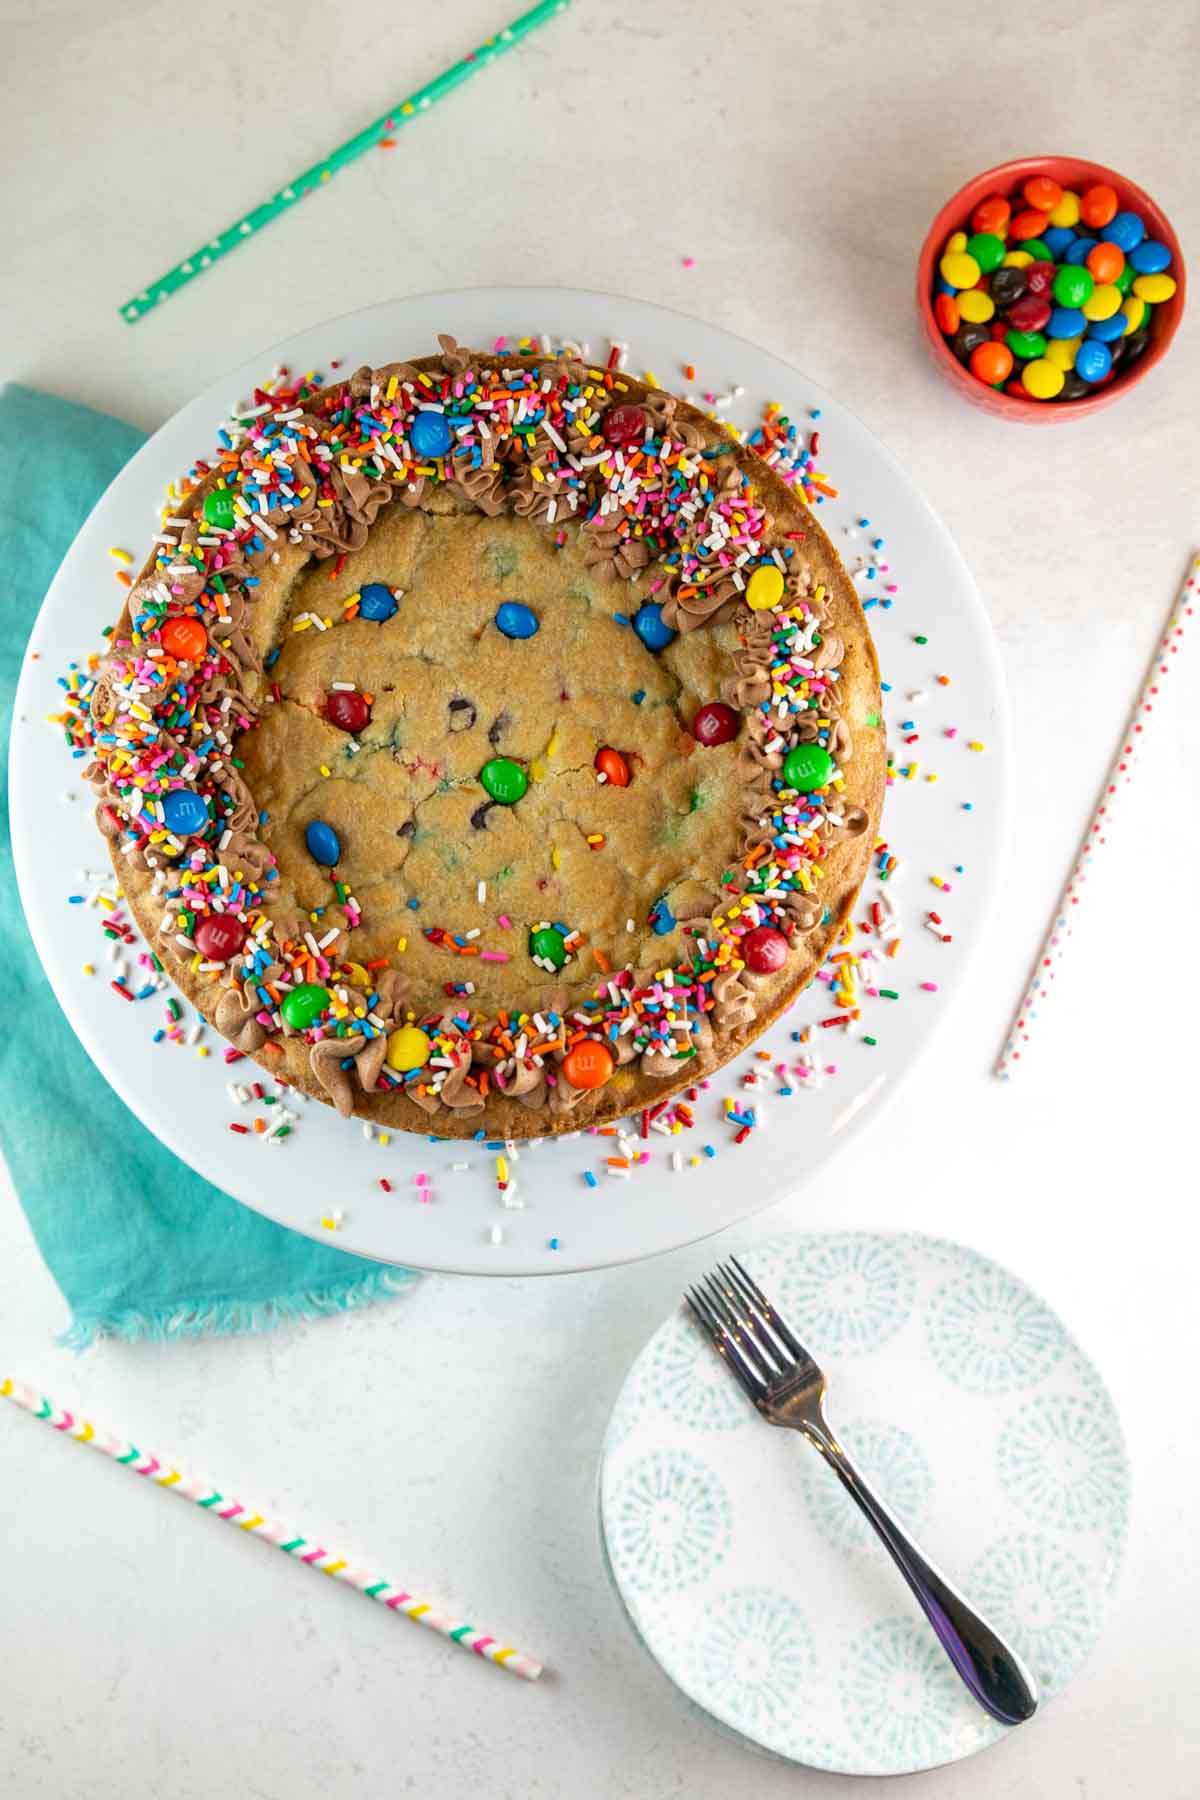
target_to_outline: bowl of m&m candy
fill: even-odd
[[[1139,382],[1167,352],[1182,315],[1187,281],[1179,242],[1165,214],[1144,190],[1113,170],[1078,158],[1042,156],[1012,161],[985,172],[963,187],[938,214],[926,238],[918,264],[918,307],[927,344],[938,368],[966,399],[990,412],[1025,423],[1053,423],[1106,407]]]

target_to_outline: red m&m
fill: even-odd
[[[604,415],[600,429],[607,443],[616,446],[626,445],[641,439],[645,431],[646,417],[642,408],[634,405],[620,405],[610,408]]]
[[[698,743],[705,747],[714,747],[733,740],[738,735],[739,719],[733,708],[723,702],[711,701],[704,704],[697,710],[692,723],[692,734]]]
[[[621,753],[606,745],[597,751],[594,762],[598,777],[602,778],[605,785],[623,788],[629,786],[631,778],[628,762]]]
[[[225,963],[232,959],[242,948],[248,934],[248,929],[242,921],[229,914],[210,914],[201,919],[194,930],[193,940],[202,956],[209,961]]]
[[[365,696],[357,691],[335,689],[328,696],[325,709],[326,716],[330,723],[347,733],[356,734],[362,731],[371,720],[371,707]]]
[[[765,974],[776,972],[784,966],[788,953],[788,942],[784,934],[770,926],[759,926],[746,933],[739,941],[737,948],[747,968],[756,973]]]

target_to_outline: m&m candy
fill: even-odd
[[[500,605],[495,615],[495,623],[501,634],[510,639],[523,640],[533,637],[539,630],[539,620],[531,608],[521,602],[507,601]]]
[[[528,941],[529,954],[535,963],[553,973],[563,969],[568,957],[565,935],[555,925],[543,924],[530,931]]]
[[[746,965],[752,972],[765,974],[777,972],[786,963],[788,952],[788,942],[783,933],[769,926],[759,926],[746,933],[738,942],[737,950]]]
[[[318,983],[303,983],[285,993],[280,1009],[284,1021],[292,1030],[302,1031],[310,1027],[328,1005],[330,998],[329,991]]]
[[[776,563],[770,562],[757,566],[750,575],[745,592],[746,602],[751,609],[757,611],[768,610],[777,606],[783,597],[785,589],[784,575]]]
[[[208,827],[210,816],[208,804],[202,796],[194,790],[186,788],[174,789],[163,796],[161,802],[164,826],[174,835],[181,837],[200,834]]]
[[[639,441],[645,433],[646,416],[642,408],[635,405],[619,405],[610,408],[604,415],[601,425],[601,432],[606,442],[616,447]]]
[[[305,830],[305,844],[309,854],[315,862],[323,866],[332,867],[340,861],[341,851],[340,841],[334,828],[323,820],[312,820]]]
[[[620,752],[609,746],[604,746],[598,750],[594,759],[594,767],[602,783],[610,786],[624,788],[630,786],[631,772],[627,760]]]
[[[202,513],[207,524],[223,530],[232,530],[236,522],[233,491],[223,488],[218,488],[211,491],[206,495],[202,504]]]
[[[604,1043],[593,1039],[583,1039],[572,1047],[563,1059],[562,1070],[568,1081],[576,1088],[588,1090],[602,1087],[611,1078],[615,1065],[612,1053]]]
[[[431,1042],[425,1031],[414,1025],[408,1024],[397,1028],[390,1033],[387,1040],[386,1059],[389,1068],[399,1073],[408,1073],[424,1066],[428,1060],[431,1052]]]
[[[967,222],[944,239],[933,282],[933,317],[951,352],[979,382],[1024,400],[1067,402],[1084,396],[1134,362],[1150,341],[1151,309],[1172,299],[1177,287],[1169,247],[1147,235],[1145,219],[1135,210],[1121,207],[1115,188],[1099,181],[1076,193],[1049,175],[1031,175],[1009,194],[990,193],[976,205]]]
[[[1112,354],[1106,344],[1089,339],[1080,345],[1075,364],[1075,371],[1082,380],[1091,384],[1102,381],[1109,373],[1112,367]]]
[[[163,625],[160,638],[163,649],[171,656],[179,660],[197,661],[203,656],[208,647],[207,631],[199,619],[190,615],[180,615],[168,619]]]
[[[450,424],[443,411],[421,410],[415,416],[409,429],[409,439],[414,452],[418,457],[434,459],[444,457],[451,447],[453,436]]]
[[[248,928],[241,920],[229,914],[209,914],[198,921],[193,934],[193,940],[202,956],[208,961],[224,963],[232,959],[242,948],[248,935]]]
[[[373,622],[383,622],[392,617],[398,610],[397,601],[390,588],[381,583],[368,583],[362,587],[359,596],[358,617]]]
[[[507,758],[492,758],[480,770],[479,779],[485,790],[493,800],[502,805],[514,805],[524,796],[528,786],[528,778],[524,769],[517,763]]]
[[[337,728],[353,735],[360,733],[371,720],[371,707],[364,695],[356,691],[334,689],[327,697],[325,708],[326,719]]]
[[[795,745],[785,756],[782,769],[782,775],[785,786],[800,792],[809,792],[821,788],[830,778],[834,765],[832,755],[823,747],[815,743]]]
[[[677,633],[662,620],[662,608],[659,603],[647,601],[640,606],[632,621],[634,631],[646,648],[653,652],[661,651],[674,641]]]
[[[692,722],[692,734],[698,743],[706,747],[714,747],[731,741],[738,735],[739,717],[732,707],[723,702],[711,701],[702,705],[697,711]]]

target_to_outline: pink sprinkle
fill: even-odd
[[[480,960],[484,962],[499,963],[507,963],[510,959],[508,953],[503,953],[491,951],[482,951],[480,954]]]
[[[951,728],[946,728],[944,735],[949,739],[953,739],[957,734],[957,730],[956,726]]]
[[[922,990],[928,992],[934,992],[938,991],[938,984],[933,982],[922,982],[920,985]]]
[[[512,928],[512,923],[510,918],[505,914],[498,915],[498,922],[502,929],[508,930]]]
[[[686,256],[681,259],[682,266],[685,268],[692,268],[695,264],[695,258],[690,256]]]
[[[428,1185],[429,1178],[427,1172],[418,1172],[414,1178],[415,1184],[419,1187],[423,1187]]]

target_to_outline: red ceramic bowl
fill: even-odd
[[[1060,156],[1035,156],[1008,162],[986,171],[962,187],[940,211],[924,240],[917,269],[917,306],[927,346],[938,370],[965,399],[993,415],[1021,423],[1043,425],[1069,421],[1109,406],[1138,384],[1166,355],[1182,317],[1186,294],[1186,274],[1180,243],[1166,215],[1143,189],[1113,170],[1082,159]],[[1147,235],[1165,243],[1173,255],[1170,273],[1178,284],[1174,296],[1152,308],[1151,341],[1137,361],[1104,386],[1077,400],[1059,403],[1012,397],[979,381],[957,360],[938,326],[933,311],[933,279],[946,240],[955,230],[968,229],[971,212],[985,196],[994,192],[1008,195],[1033,175],[1047,175],[1076,193],[1099,182],[1110,185],[1118,195],[1120,208],[1138,212],[1146,223]]]

